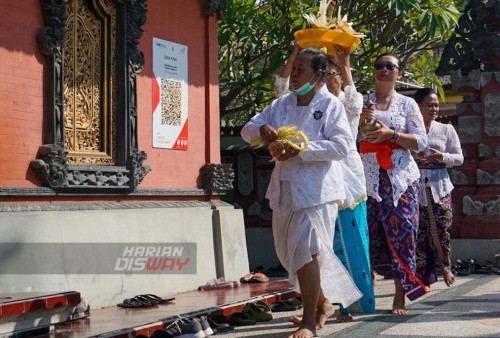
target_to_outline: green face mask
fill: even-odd
[[[314,87],[310,82],[314,77],[316,75],[314,74],[309,82],[307,82],[303,85],[300,88],[296,89],[291,88],[291,91],[297,95],[300,96],[304,95],[310,92]]]

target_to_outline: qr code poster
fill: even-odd
[[[188,150],[188,69],[187,56],[188,50],[187,46],[163,40],[157,38],[153,38],[153,147],[180,150]]]

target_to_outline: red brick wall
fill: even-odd
[[[189,189],[199,188],[199,169],[207,162],[220,163],[219,142],[219,123],[216,20],[213,16],[208,20],[201,15],[201,0],[169,0],[165,1],[148,1],[147,19],[139,48],[145,53],[145,68],[138,78],[138,105],[139,149],[147,152],[148,158],[144,164],[151,165],[152,169],[138,188]],[[0,8],[0,187],[26,187],[41,186],[40,181],[29,167],[29,162],[34,159],[42,140],[44,58],[38,50],[35,33],[43,24],[39,0],[1,0]],[[189,80],[189,149],[185,151],[152,148],[152,37],[159,38],[188,46]]]
[[[35,157],[42,140],[43,86],[43,68],[44,58],[38,50],[36,39],[36,29],[43,24],[38,0],[27,0],[23,1],[11,0],[2,0],[0,7],[0,119],[0,186],[20,186],[25,187],[36,186],[40,184],[39,180],[29,168],[29,161]]]

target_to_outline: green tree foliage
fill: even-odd
[[[250,116],[260,111],[274,99],[273,86],[274,82],[273,75],[285,63],[292,46],[294,32],[308,27],[303,17],[303,13],[317,13],[317,0],[230,0],[225,19],[219,22],[219,65],[222,124],[240,125],[246,122]],[[338,0],[335,9],[341,8],[342,15],[346,14],[354,29],[367,35],[352,56],[351,61],[358,87],[363,91],[372,87],[371,67],[376,56],[385,52],[392,52],[400,56],[403,63],[410,65],[406,70],[414,73],[416,80],[422,83],[440,83],[432,73],[437,66],[430,52],[442,46],[451,34],[459,15],[453,0]],[[427,63],[421,62],[425,54]],[[459,5],[464,0],[455,0]]]

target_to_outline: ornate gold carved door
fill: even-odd
[[[68,154],[66,159],[68,164],[87,164],[114,165],[116,160],[115,138],[116,126],[116,91],[115,87],[116,79],[116,7],[114,1],[100,0],[67,0],[64,45],[64,131],[65,139],[64,146]]]

